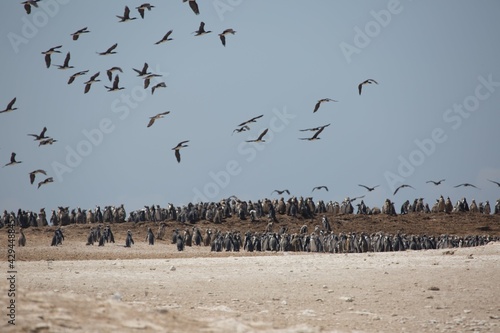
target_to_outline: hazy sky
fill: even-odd
[[[0,164],[7,164],[13,151],[22,164],[0,168],[0,210],[54,208],[61,206],[92,208],[96,205],[123,205],[130,210],[153,204],[184,204],[195,201],[216,201],[234,194],[245,201],[271,197],[273,189],[289,189],[293,195],[335,201],[364,194],[367,206],[381,206],[386,197],[392,199],[398,208],[404,200],[422,197],[431,205],[441,194],[455,202],[462,197],[479,202],[489,200],[492,205],[500,196],[500,188],[486,179],[500,181],[499,125],[500,117],[500,45],[498,41],[500,1],[396,1],[198,0],[201,14],[196,16],[182,0],[150,2],[155,7],[141,19],[136,9],[143,1],[41,0],[28,16],[19,1],[0,2],[0,38],[1,78],[0,110],[15,97],[17,110],[0,114]],[[151,83],[165,82],[168,86],[151,93],[131,68],[141,69],[145,61],[152,72],[164,75]],[[61,44],[61,54],[52,55],[52,64],[61,65],[67,52],[71,52],[70,69],[46,68],[42,52]],[[105,71],[113,66],[121,66],[120,85],[126,89],[108,93],[104,85],[111,86]],[[57,143],[41,147],[27,134],[40,132],[44,126]],[[37,189],[37,183],[46,177],[40,174],[31,186],[28,172],[43,168],[55,181]],[[315,134],[298,130],[328,124],[316,142],[297,139]],[[231,134],[239,123],[261,114],[265,115],[244,132]],[[185,139],[190,146],[181,150],[182,162],[177,164],[172,148]],[[100,70],[99,82],[95,83],[86,95],[83,83]],[[148,118],[165,110],[171,113],[147,129]],[[134,21],[119,23],[116,15],[122,15],[127,4]],[[217,35],[227,28],[233,28],[237,34],[227,36],[225,48]],[[193,36],[202,20],[212,33],[202,36]],[[85,26],[91,31],[73,42],[70,34]],[[90,71],[68,86],[69,75],[84,69]],[[245,143],[256,138],[267,127],[266,143]],[[117,42],[116,55],[96,55]],[[332,98],[339,102],[323,103],[315,114],[314,105],[321,98]],[[365,85],[359,97],[357,85],[368,78],[380,84]],[[171,29],[173,41],[155,45]],[[404,188],[393,196],[394,189],[401,184],[410,184],[416,189]],[[481,189],[453,187],[468,181]],[[330,191],[310,191],[318,185],[327,185]],[[357,184],[380,187],[369,193]],[[425,183],[445,178],[440,187]]]

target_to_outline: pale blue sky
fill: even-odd
[[[17,111],[0,114],[0,164],[5,165],[14,151],[22,164],[0,169],[0,210],[52,208],[59,206],[88,207],[123,204],[130,210],[153,204],[180,204],[201,200],[217,201],[232,194],[249,201],[269,197],[274,189],[289,189],[293,195],[336,201],[365,194],[365,204],[379,207],[387,197],[399,206],[404,200],[422,197],[431,205],[441,194],[455,202],[462,197],[493,203],[500,197],[500,188],[486,179],[500,181],[499,127],[500,83],[500,45],[495,35],[500,30],[499,1],[382,1],[198,0],[201,14],[196,16],[182,0],[150,2],[156,7],[141,19],[136,9],[143,1],[44,0],[28,16],[19,2],[1,2],[0,19],[1,92],[0,109],[4,109],[13,97],[17,97]],[[131,68],[141,68],[146,61],[168,86],[151,93]],[[67,51],[71,52],[70,70],[47,69],[41,52],[59,44],[63,53],[52,56],[52,64],[62,64]],[[104,72],[112,66],[121,66],[120,85],[127,89],[108,94],[103,84],[111,85]],[[40,187],[29,183],[28,172],[43,168],[56,182]],[[40,147],[27,133],[39,133],[45,125],[56,144]],[[331,123],[320,135],[321,139],[313,142],[297,140],[312,134],[298,130]],[[231,134],[237,124],[261,114],[265,115],[247,132]],[[90,143],[84,132],[93,133],[103,120],[109,127],[97,144]],[[178,164],[171,149],[183,140],[190,140]],[[101,82],[95,83],[86,95],[83,82],[99,70]],[[68,163],[68,152],[91,147],[90,153]],[[117,17],[127,4],[135,21],[119,23]],[[217,34],[230,27],[237,33],[229,36],[224,49]],[[146,129],[149,117],[166,110],[172,112]],[[192,34],[203,20],[212,33],[197,37]],[[263,144],[243,143],[258,136],[265,128],[270,128]],[[118,42],[117,54],[104,57],[95,54]],[[88,68],[89,73],[68,86],[69,75]],[[340,101],[323,104],[317,113],[312,112],[317,100],[327,97]],[[85,26],[91,31],[73,42],[70,34]],[[159,45],[153,45],[171,28],[173,41]],[[360,97],[356,86],[367,78],[380,83],[365,86]],[[357,184],[381,185],[369,194]],[[402,182],[416,187],[391,194]],[[482,189],[452,187],[465,181]],[[331,191],[311,191],[312,187],[326,184]],[[438,188],[425,181],[447,179]],[[410,164],[412,170],[402,169],[403,160]],[[429,143],[435,130],[439,142]],[[462,114],[453,110],[465,104]],[[428,143],[421,149],[415,141]]]

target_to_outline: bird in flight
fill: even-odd
[[[488,181],[489,181],[495,184],[500,187],[500,182],[498,182],[491,180],[488,179]]]
[[[361,184],[358,184],[358,186],[366,188],[369,192],[373,191],[374,189],[380,186],[381,185],[377,185],[373,187],[369,187]]]
[[[41,53],[45,55],[45,59],[46,67],[49,68],[51,64],[51,55],[55,53],[61,53],[58,49],[62,47],[62,45],[61,45],[50,48],[49,50],[43,52]]]
[[[86,71],[80,71],[70,76],[69,81],[68,79],[68,84],[69,84],[73,83],[75,79],[79,76],[85,75],[85,74],[89,72],[89,70],[84,70]]]
[[[226,46],[226,40],[225,36],[229,34],[235,35],[233,34],[237,33],[231,28],[227,29],[225,29],[219,36],[223,46]]]
[[[316,104],[314,109],[313,112],[314,113],[319,110],[320,105],[324,102],[337,102],[339,101],[328,98],[323,98],[325,99],[320,99]]]
[[[132,68],[138,75],[136,76],[141,77],[151,74],[152,73],[147,71],[149,66],[147,62],[145,62],[142,69],[140,70],[133,68]]]
[[[171,38],[169,38],[173,31],[174,30],[171,30],[167,32],[162,39],[156,42],[155,45],[156,45],[169,41],[174,40]]]
[[[35,134],[28,134],[28,136],[32,136],[36,138],[33,140],[37,141],[48,138],[45,134],[47,130],[47,129],[48,128],[44,127],[39,135]]]
[[[312,141],[322,139],[318,137],[320,133],[324,130],[325,127],[321,127],[311,138],[298,138],[301,140],[307,140]]]
[[[200,14],[198,4],[197,5],[196,0],[183,0],[183,2],[185,2],[189,1],[189,5],[193,12],[197,15],[199,15]]]
[[[197,31],[193,32],[194,34],[195,32],[195,36],[198,36],[206,34],[211,33],[211,31],[205,31],[205,28],[204,30],[205,23],[202,21],[200,24],[200,25]]]
[[[239,127],[244,126],[250,123],[256,122],[256,120],[262,117],[263,117],[263,115],[259,115],[261,116],[257,116],[252,118],[251,119],[241,123],[242,124],[236,125]]]
[[[136,18],[136,17],[131,18],[130,15],[130,10],[128,6],[125,6],[124,12],[123,16],[119,16],[117,15],[115,16],[121,20],[118,22],[124,22],[137,19]]]
[[[81,34],[88,33],[90,32],[87,27],[84,28],[80,29],[75,32],[71,34],[69,34],[73,37],[71,38],[75,41],[78,40],[78,39]]]
[[[437,186],[438,185],[439,185],[444,181],[446,180],[444,179],[442,179],[438,181],[435,181],[431,180],[425,182],[427,183],[432,183]]]
[[[83,84],[85,84],[84,94],[85,92],[85,94],[89,92],[92,84],[96,82],[100,82],[100,80],[96,79],[100,74],[100,72],[98,72],[91,76],[91,78]]]
[[[53,182],[53,178],[51,177],[49,177],[44,180],[38,183],[38,187],[39,189],[42,185],[47,184]]]
[[[165,82],[161,82],[152,87],[152,94],[154,94],[154,92],[156,89],[161,87],[166,88],[167,86]]]
[[[373,83],[378,84],[378,82],[372,79],[368,79],[362,82],[358,85],[358,91],[360,96],[362,92],[362,89],[363,85],[367,84],[371,84]]]
[[[414,189],[411,185],[403,184],[401,185],[397,188],[396,189],[393,194],[394,196],[399,190],[399,189],[407,187]]]
[[[0,111],[0,113],[10,112],[13,111],[18,109],[13,107],[13,106],[16,101],[17,98],[16,97],[12,99],[4,110]]]
[[[248,140],[245,142],[253,142],[257,143],[261,142],[265,142],[265,140],[263,138],[266,134],[268,132],[268,128],[266,128],[259,136],[257,139],[252,140]]]
[[[279,193],[278,194],[278,195],[282,195],[284,193],[288,193],[286,194],[290,195],[290,193],[288,189],[284,189],[286,190],[273,190],[275,191],[271,192],[271,195],[275,192]]]
[[[150,80],[153,78],[157,77],[161,77],[163,75],[155,74],[151,74],[151,73],[143,77],[144,81],[144,89],[147,89],[150,83]]]
[[[468,183],[464,183],[454,186],[455,188],[463,186],[464,187],[473,187],[477,189],[479,189],[478,187],[472,184]]]
[[[122,69],[119,67],[115,66],[111,68],[106,71],[108,78],[111,83],[112,80],[113,74],[116,70],[117,71],[121,73],[123,73]]]
[[[52,138],[47,138],[42,140],[41,140],[39,144],[39,146],[46,145],[51,145],[56,142],[58,141]]]
[[[324,189],[327,191],[329,191],[327,186],[317,186],[313,188],[311,192],[312,192],[317,189],[317,190]]]
[[[250,130],[250,127],[246,125],[245,125],[241,127],[234,130],[233,131],[233,135],[234,133],[235,132],[240,133],[245,131]]]
[[[70,52],[68,52],[65,58],[64,64],[62,65],[55,65],[59,68],[58,69],[64,70],[72,68],[74,68],[74,67],[69,65],[70,57]]]
[[[116,91],[124,89],[124,87],[119,87],[119,75],[116,75],[114,80],[113,82],[113,86],[111,87],[106,86],[104,87],[108,89],[108,92]]]
[[[119,45],[116,43],[114,44],[105,51],[103,52],[98,52],[96,53],[103,56],[106,55],[114,54],[118,53],[113,50]]]
[[[29,173],[30,179],[30,183],[33,184],[37,173],[40,173],[46,175],[46,171],[45,171],[41,169],[37,169],[39,170],[35,170]]]
[[[4,167],[7,166],[18,164],[23,162],[21,161],[16,161],[15,156],[16,158],[16,153],[14,152],[12,152],[10,160],[10,162],[4,165]]]
[[[165,111],[167,112],[160,113],[150,118],[149,122],[147,126],[148,128],[152,126],[156,120],[162,118],[166,115],[170,113],[170,111]]]
[[[136,8],[140,14],[141,18],[144,19],[144,14],[146,9],[150,11],[152,7],[153,8],[155,7],[149,3],[145,3],[137,7]]]
[[[330,126],[330,124],[326,124],[328,125],[319,126],[319,127],[304,129],[298,131],[317,131],[322,128],[324,128]]]
[[[26,0],[28,1],[24,1],[20,4],[23,4],[25,10],[28,15],[31,13],[31,6],[38,8],[38,6],[37,2],[41,1],[39,0]]]
[[[183,148],[187,147],[189,146],[184,144],[189,142],[189,140],[185,140],[187,141],[182,141],[179,143],[178,143],[176,147],[172,148],[172,150],[175,150],[175,156],[177,160],[178,163],[180,163],[181,159],[180,153],[180,149]]]

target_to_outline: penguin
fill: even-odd
[[[134,244],[133,237],[132,239],[132,234],[130,230],[128,230],[127,233],[125,245],[125,247],[131,247],[132,244]]]
[[[23,232],[22,228],[20,230],[19,229],[20,235],[18,239],[18,246],[23,247],[26,245],[26,238]]]
[[[146,239],[146,242],[147,240],[149,245],[154,245],[155,237],[150,227],[148,227]]]
[[[176,242],[177,250],[179,251],[183,251],[184,249],[184,242],[183,237],[179,234],[177,234],[176,237]]]

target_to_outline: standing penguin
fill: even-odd
[[[52,239],[51,246],[55,246],[62,245],[62,241],[64,240],[64,236],[60,227],[58,227],[55,231]]]
[[[125,247],[131,247],[132,244],[134,244],[134,240],[133,240],[131,231],[129,230],[128,229],[127,233],[125,245]]]
[[[147,241],[149,245],[154,245],[155,237],[150,227],[148,227],[146,238],[146,242]]]
[[[183,238],[179,233],[176,238],[177,238],[176,240],[177,250],[179,251],[183,251],[184,249],[184,240]]]
[[[22,228],[20,230],[19,229],[20,235],[18,239],[18,246],[23,247],[26,245],[26,238],[23,232]]]

